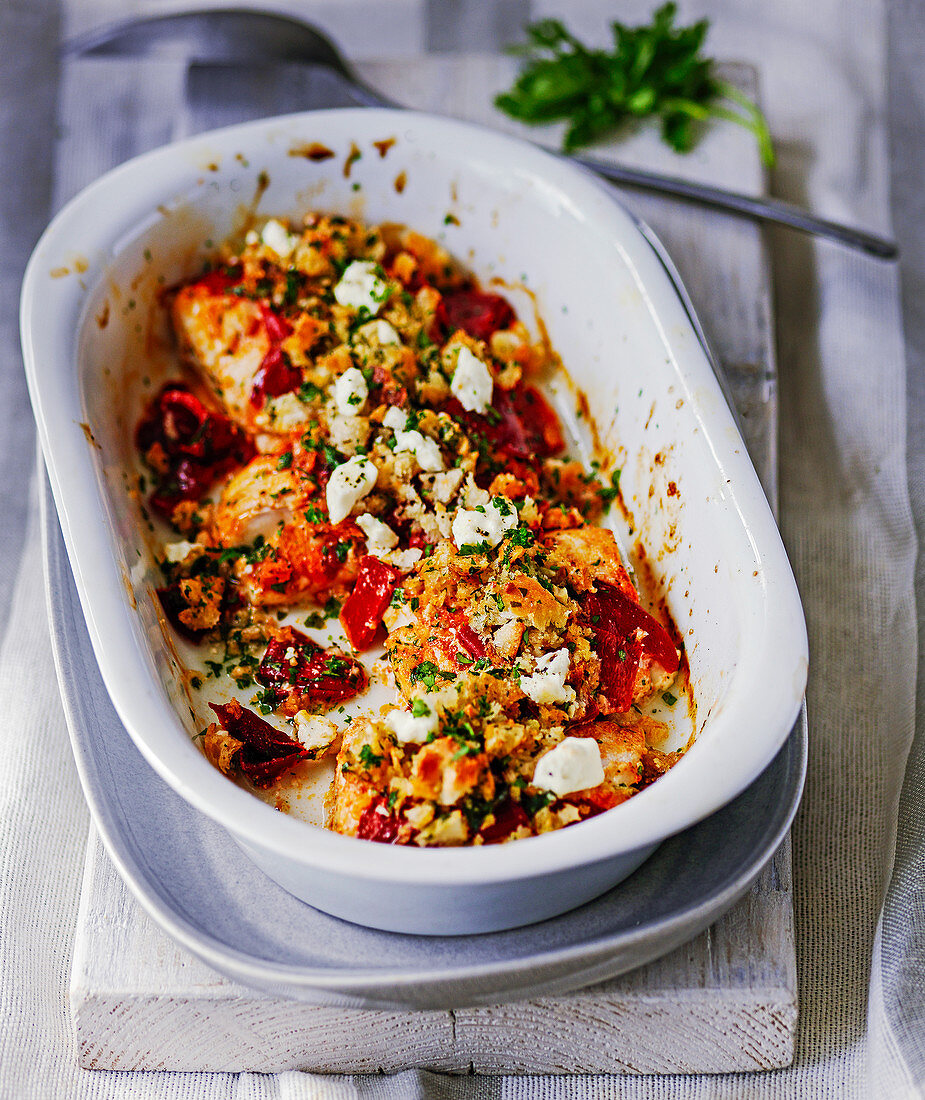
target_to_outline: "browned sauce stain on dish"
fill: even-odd
[[[385,158],[389,151],[396,143],[397,138],[393,137],[372,142],[372,145],[378,150],[380,158]]]
[[[51,278],[55,279],[65,277],[71,274],[82,274],[88,270],[89,264],[85,257],[77,255],[72,257],[67,265],[62,265],[52,268],[49,273]]]
[[[183,690],[191,716],[195,717],[195,704],[188,676],[189,671],[186,667],[178,651],[172,635],[172,628],[167,619],[159,598],[152,588],[150,594],[158,623],[173,665],[178,674],[176,678]]]
[[[343,166],[343,174],[344,178],[350,178],[352,170],[353,164],[362,157],[362,153],[356,143],[352,142]]]
[[[393,185],[396,192],[400,194],[404,191],[407,183],[407,174],[405,171],[401,171],[395,178]]]
[[[289,149],[288,154],[291,157],[301,157],[313,162],[320,162],[332,158],[336,155],[334,151],[322,143],[318,142],[307,142],[294,145]]]
[[[127,573],[123,567],[121,567],[121,577],[130,605],[133,610],[137,610],[137,602],[133,586]]]
[[[96,316],[96,322],[99,328],[103,330],[107,327],[110,317],[110,305],[108,300],[104,302],[100,311]]]
[[[235,213],[234,222],[234,231],[232,236],[244,236],[253,226],[257,218],[257,210],[262,199],[270,184],[269,174],[265,171],[261,171],[258,175],[254,195],[249,203],[240,204]],[[211,240],[207,242],[207,247],[212,247]]]
[[[88,423],[84,422],[79,422],[79,425],[88,443],[98,450],[102,449],[100,445],[96,440]]]

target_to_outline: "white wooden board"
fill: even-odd
[[[217,975],[171,942],[133,901],[92,831],[75,942],[70,1007],[80,1063],[86,1068],[359,1072],[391,1071],[414,1066],[447,1071],[486,1073],[703,1073],[777,1068],[792,1061],[797,1005],[789,842],[785,843],[746,897],[722,919],[687,945],[634,973],[574,994],[505,1006],[445,1012],[365,1011],[312,1006],[257,994]],[[772,501],[776,495],[776,377],[768,259],[759,229],[746,221],[628,192],[623,199],[657,229],[682,274],[733,386],[753,458]],[[169,105],[163,131],[143,119],[149,145],[199,126],[195,105],[184,101],[182,66],[80,61],[64,74],[58,199],[137,149],[105,143],[113,101],[120,101],[129,126],[147,95]],[[510,62],[494,57],[444,57],[404,63],[378,62],[364,65],[364,76],[398,100],[516,130],[489,111],[490,93],[510,80]],[[760,193],[764,182],[752,140],[737,128],[723,127],[709,134],[693,157],[684,161],[665,153],[652,134],[640,134],[618,149],[621,160]],[[753,75],[736,66],[725,74],[751,92]]]

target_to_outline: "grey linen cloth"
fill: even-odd
[[[7,44],[0,72],[0,138],[3,154],[0,194],[0,341],[4,525],[0,534],[0,715],[0,1097],[420,1097],[791,1097],[916,1096],[925,1089],[925,909],[921,885],[925,764],[920,687],[916,740],[916,629],[916,528],[925,518],[925,412],[921,172],[923,112],[921,4],[897,3],[889,14],[880,2],[712,0],[683,12],[714,19],[710,47],[718,56],[748,60],[757,66],[780,158],[772,189],[822,213],[887,231],[890,223],[890,159],[887,141],[887,75],[893,92],[897,223],[909,237],[903,292],[909,320],[910,428],[907,477],[906,383],[898,269],[783,232],[772,235],[780,362],[782,527],[805,602],[811,641],[809,782],[793,838],[801,1012],[795,1065],[786,1071],[731,1077],[453,1079],[412,1071],[389,1078],[324,1078],[303,1074],[262,1075],[94,1073],[77,1069],[69,1037],[66,982],[88,820],[70,758],[51,660],[44,613],[33,458],[15,335],[16,284],[26,254],[48,210],[57,10],[50,1],[7,0],[0,8],[0,40]],[[327,26],[355,58],[501,45],[531,15],[564,14],[575,31],[601,40],[609,18],[646,19],[651,4],[632,0],[616,10],[598,0],[478,3],[474,0],[331,0],[279,6]],[[71,1],[62,14],[68,33],[126,13],[128,5],[111,0]]]

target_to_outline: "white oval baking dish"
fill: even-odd
[[[366,109],[311,112],[232,127],[157,150],[110,172],[75,198],[52,222],[33,253],[24,281],[21,315],[24,356],[33,405],[61,523],[97,660],[116,709],[145,758],[186,800],[222,824],[265,872],[301,899],[347,920],[395,931],[436,934],[490,931],[546,919],[595,897],[630,873],[666,838],[705,817],[739,794],[775,756],[798,714],[807,675],[807,641],[798,593],[770,509],[700,344],[669,280],[631,218],[595,178],[535,147],[478,127],[416,113]],[[313,207],[405,224],[444,242],[484,280],[526,281],[576,385],[585,392],[604,445],[618,454],[623,495],[665,601],[685,638],[697,713],[698,740],[680,763],[659,781],[615,810],[559,832],[506,845],[471,849],[408,849],[346,838],[277,813],[215,771],[192,742],[196,729],[173,650],[158,625],[151,592],[156,579],[127,483],[135,409],[126,395],[146,363],[169,355],[147,320],[158,288],[194,271],[206,252],[238,226],[256,192],[262,213],[297,215]],[[321,145],[336,155],[314,160]]]

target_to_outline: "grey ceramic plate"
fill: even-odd
[[[95,663],[50,494],[46,486],[43,525],[48,598],[57,671],[78,770],[89,807],[110,856],[139,902],[166,932],[216,970],[251,987],[312,1002],[367,1007],[449,1008],[564,992],[612,977],[668,952],[717,919],[745,891],[780,844],[797,808],[805,776],[806,732],[802,720],[769,768],[735,801],[698,825],[666,841],[643,867],[603,897],[561,917],[524,928],[479,936],[432,938],[373,931],[321,913],[287,894],[254,866],[221,828],[184,801],[146,763],[117,718]]]

